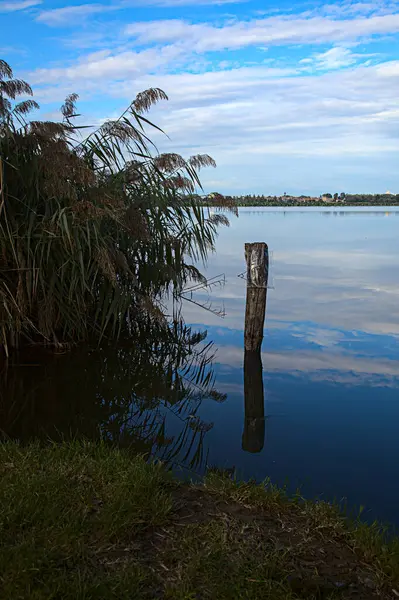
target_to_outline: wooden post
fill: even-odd
[[[267,288],[269,264],[268,247],[266,243],[249,243],[245,245],[245,254],[247,266],[247,291],[244,338],[246,351],[260,351],[262,343],[265,317]]]
[[[245,420],[242,441],[242,450],[253,453],[258,453],[263,449],[265,437],[265,418],[263,372],[261,353],[261,349],[264,333],[269,265],[268,247],[266,243],[245,244],[245,254],[247,266],[247,292],[244,339],[245,344],[244,369]]]
[[[261,452],[264,446],[265,436],[265,419],[264,396],[263,373],[261,355],[259,351],[251,352],[245,350],[244,365],[244,384],[245,406],[245,414],[244,429],[242,439],[242,450],[253,453]]]

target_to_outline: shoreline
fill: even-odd
[[[7,442],[0,445],[0,518],[2,537],[0,556],[0,586],[3,598],[34,598],[40,600],[51,598],[97,598],[134,599],[166,598],[179,600],[196,598],[293,600],[297,598],[387,599],[399,597],[399,538],[386,541],[378,526],[351,521],[330,504],[289,496],[268,481],[261,485],[234,481],[213,471],[200,483],[181,483],[160,463],[148,464],[143,457],[99,443],[79,442],[46,445],[32,444],[25,446]]]
[[[363,207],[372,208],[390,208],[399,207],[399,204],[369,204],[365,203],[363,204],[359,203],[355,204],[327,203],[304,203],[300,202],[298,203],[286,204],[282,203],[274,204],[270,203],[260,204],[254,204],[238,203],[237,207],[259,208],[263,207],[282,208],[307,208],[311,207],[318,208],[332,208],[336,209],[347,208],[359,208]]]
[[[285,209],[294,208],[332,208],[336,209],[347,208],[399,208],[399,203],[378,204],[370,203],[343,203],[339,202],[328,203],[320,201],[322,202],[293,202],[281,203],[283,202],[275,203],[251,203],[237,202],[236,205],[239,208],[247,207],[248,208],[287,208]],[[213,208],[212,205],[205,204],[206,207]]]

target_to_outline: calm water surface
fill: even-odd
[[[208,330],[209,354],[216,353],[212,364],[203,367],[210,377],[191,371],[188,357],[177,365],[182,379],[175,374],[173,360],[152,361],[138,345],[133,355],[120,350],[109,355],[94,352],[58,359],[46,366],[15,367],[3,383],[0,416],[0,427],[7,436],[24,440],[35,436],[66,437],[80,434],[91,437],[101,435],[121,442],[130,426],[130,442],[166,458],[182,473],[203,473],[208,465],[234,469],[238,478],[270,479],[293,490],[300,486],[304,496],[339,500],[346,499],[350,507],[364,505],[367,517],[399,524],[399,213],[398,209],[319,210],[241,209],[239,218],[231,217],[231,227],[221,230],[215,255],[210,258],[206,271],[207,278],[225,274],[225,285],[209,291],[193,291],[192,299],[210,310],[189,302],[183,302],[184,318],[196,330]],[[246,284],[238,275],[245,270],[244,242],[267,241],[272,256],[262,357],[264,390],[259,379],[256,392],[259,412],[245,415],[243,336]]]

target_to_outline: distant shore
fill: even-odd
[[[231,196],[214,193],[208,194],[203,200],[204,205],[217,198],[221,199],[221,204],[226,203],[226,206],[233,205],[240,207],[294,207],[331,207],[335,208],[346,207],[373,206],[376,207],[399,206],[399,194],[393,194],[389,192],[383,194],[353,194],[337,193],[333,194],[327,193],[320,196],[313,196],[303,195],[295,196],[285,194],[281,196],[271,195],[235,195]]]
[[[273,202],[275,201],[253,202],[251,203],[238,201],[236,205],[239,207],[279,207],[283,208],[298,207],[328,207],[336,209],[344,207],[353,207],[351,208],[360,207],[386,207],[399,206],[399,201],[383,203],[381,202],[377,203],[367,202],[354,202],[350,203],[344,202],[332,202],[330,203],[322,201],[314,202],[316,201],[288,201],[290,202],[281,201]]]

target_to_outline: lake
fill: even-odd
[[[1,381],[0,427],[4,436],[24,441],[35,437],[59,439],[80,436],[108,439],[166,459],[183,476],[199,476],[210,466],[233,470],[237,478],[262,480],[268,478],[294,492],[299,486],[302,495],[346,502],[349,508],[364,506],[363,516],[399,525],[399,432],[399,209],[385,208],[295,209],[240,208],[239,218],[231,216],[231,227],[221,229],[215,254],[210,257],[205,271],[207,278],[225,284],[190,292],[181,309],[186,323],[194,330],[177,333],[185,339],[184,351],[173,353],[167,342],[146,344],[138,338],[132,347],[102,351],[82,349],[69,356],[58,356],[41,366],[32,357],[12,366]],[[258,415],[245,414],[243,333],[245,309],[246,283],[240,275],[245,270],[244,243],[253,241],[268,242],[271,259],[265,330],[262,352],[263,376],[257,395]],[[207,331],[206,341],[199,337],[186,341],[195,330]]]

